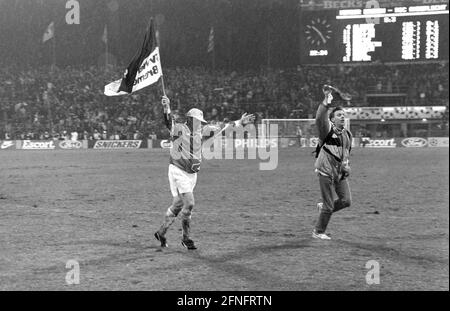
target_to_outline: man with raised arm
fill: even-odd
[[[312,234],[313,238],[325,240],[332,239],[325,233],[332,214],[351,205],[351,194],[347,178],[350,173],[349,158],[352,142],[352,133],[344,127],[345,119],[345,113],[342,107],[335,107],[329,113],[328,109],[333,99],[333,92],[338,96],[344,97],[338,89],[325,85],[323,89],[325,97],[317,110],[316,119],[316,124],[319,134],[319,143],[316,150],[316,155],[315,170],[318,174],[322,200],[322,202],[317,204],[320,213],[314,230]],[[333,198],[333,188],[338,197],[335,201]]]
[[[231,126],[243,126],[254,121],[254,115],[243,114],[240,120],[226,124],[224,128],[207,124],[203,117],[203,112],[197,108],[193,108],[186,113],[186,123],[175,123],[171,116],[170,101],[168,97],[163,96],[162,100],[162,104],[164,108],[164,117],[165,123],[170,132],[173,147],[171,148],[168,174],[170,187],[173,198],[172,204],[167,210],[162,224],[158,231],[154,234],[156,239],[161,243],[161,247],[167,247],[167,241],[165,236],[169,228],[179,214],[181,214],[182,236],[181,244],[189,250],[196,250],[194,242],[190,237],[190,232],[191,214],[195,204],[193,192],[197,181],[197,173],[199,172],[202,159],[202,144],[205,139],[213,138],[219,135],[227,128]]]

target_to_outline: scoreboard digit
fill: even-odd
[[[431,21],[430,20],[426,22],[426,50],[425,55],[426,59],[438,59],[439,57],[439,23],[437,20]]]
[[[407,60],[420,59],[420,52],[421,48],[420,44],[420,40],[421,22],[419,21],[410,21],[402,23],[402,59]]]

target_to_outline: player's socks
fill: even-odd
[[[164,222],[163,223],[158,231],[161,234],[159,235],[165,236],[170,226],[172,225],[176,218],[175,216],[170,216],[166,215],[164,218]]]
[[[182,220],[181,218],[182,225],[182,229],[183,235],[181,244],[189,250],[193,250],[197,249],[197,248],[194,243],[189,237],[190,233],[190,220],[191,220],[190,216],[183,215]]]
[[[189,240],[190,232],[190,217],[182,215],[184,216],[181,218],[182,230],[183,240]]]
[[[158,231],[160,235],[165,236],[169,228],[173,223],[175,220],[177,216],[172,210],[172,206],[170,206],[167,210],[166,214],[165,215],[164,220],[159,230]]]

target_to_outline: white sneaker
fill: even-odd
[[[323,207],[323,203],[322,202],[318,202],[320,203],[317,203],[317,209],[319,213],[320,213]]]
[[[314,231],[313,230],[312,236],[313,238],[325,240],[331,240],[331,236],[330,238],[327,234],[323,233],[317,233]]]

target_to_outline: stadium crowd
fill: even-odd
[[[405,93],[406,105],[448,105],[448,63],[428,64],[352,66],[319,66],[299,67],[294,69],[257,72],[234,72],[212,71],[199,68],[186,68],[164,69],[167,93],[175,110],[180,116],[191,107],[197,107],[205,111],[205,118],[213,122],[237,118],[244,111],[254,113],[260,118],[312,118],[318,101],[321,97],[321,86],[325,83],[336,85],[354,96],[351,105],[367,106],[366,95],[370,93]],[[116,139],[165,138],[168,134],[162,126],[160,100],[161,86],[152,86],[129,96],[106,97],[103,93],[104,86],[122,75],[123,68],[80,67],[54,68],[44,67],[25,70],[10,66],[0,66],[1,139],[43,139],[50,138],[63,139],[71,137],[71,133],[77,133],[78,139]]]

